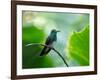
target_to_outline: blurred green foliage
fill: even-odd
[[[66,43],[68,42],[70,35],[73,31],[78,31],[80,32],[88,23],[89,25],[89,14],[67,13],[51,12],[39,12],[27,11],[23,11],[22,14],[23,23],[22,30],[22,68],[40,68],[57,67],[64,67],[66,66],[62,60],[54,51],[50,51],[50,53],[48,55],[41,57],[39,55],[43,47],[41,46],[32,46],[26,47],[25,45],[32,43],[44,43],[47,37],[50,33],[52,29],[56,29],[61,31],[61,32],[57,34],[57,41],[54,46],[56,50],[60,52],[63,57],[65,58],[69,65],[70,66],[76,66],[85,65],[87,64],[82,64],[85,62],[78,62],[76,61],[80,59],[73,58],[76,60],[72,60],[72,58],[68,58],[69,53],[67,52],[66,51]],[[84,44],[88,44],[87,42]]]
[[[73,32],[73,34],[68,38],[70,38],[68,42],[67,49],[69,52],[70,59],[71,58],[75,60],[80,64],[78,65],[85,66],[89,65],[89,26],[87,26],[79,32]]]
[[[40,68],[44,67],[48,67],[46,66],[52,67],[52,61],[47,57],[42,57],[38,56],[41,50],[41,46],[32,46],[26,47],[25,45],[29,44],[30,43],[42,43],[43,40],[45,35],[43,31],[39,29],[38,29],[34,26],[27,26],[29,27],[25,26],[23,28],[22,43],[23,47],[22,45],[23,49],[22,47],[23,51],[23,55],[22,53],[23,59],[23,68],[37,68],[42,67]]]

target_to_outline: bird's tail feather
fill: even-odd
[[[45,52],[46,47],[44,47],[40,53],[40,56],[42,56],[46,53]]]
[[[51,49],[48,48],[44,48],[41,52],[40,56],[43,56],[49,53]]]

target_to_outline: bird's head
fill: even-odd
[[[52,33],[56,33],[61,31],[54,29],[50,32]]]

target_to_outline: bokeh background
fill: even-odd
[[[42,43],[44,44],[46,39],[50,33],[52,29],[56,29],[61,31],[57,34],[57,41],[54,46],[55,49],[60,52],[63,57],[64,57],[66,61],[69,65],[70,67],[81,66],[85,66],[89,65],[89,14],[82,13],[84,14],[76,13],[72,13],[48,12],[42,12],[26,11],[22,11],[22,47],[22,68],[43,68],[60,67],[66,67],[66,66],[62,60],[58,55],[58,54],[53,51],[50,51],[50,53],[48,55],[41,57],[39,55],[43,47],[41,46],[30,46],[26,47],[25,45],[32,43]],[[72,37],[76,35],[79,37]],[[74,44],[74,48],[72,50],[72,48]],[[76,49],[77,46],[77,51]],[[76,54],[78,55],[73,55]]]

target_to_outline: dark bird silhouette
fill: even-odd
[[[53,29],[50,34],[47,38],[45,44],[46,45],[50,46],[48,47],[53,47],[53,43],[57,40],[57,32],[61,32],[59,31],[58,31],[54,29]],[[42,50],[40,54],[40,56],[43,56],[49,53],[51,49],[45,46]]]

